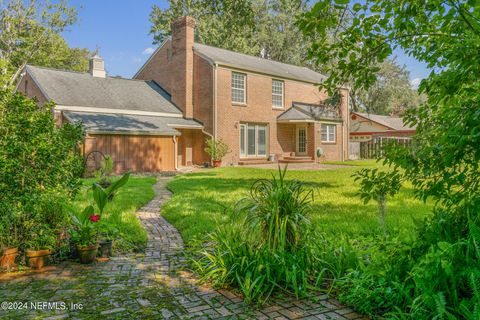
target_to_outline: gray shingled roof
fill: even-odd
[[[394,130],[404,131],[405,130],[415,130],[415,126],[411,127],[411,126],[405,124],[401,118],[388,116],[379,115],[364,113],[355,112],[355,114],[357,114],[360,116],[390,128]]]
[[[27,66],[26,71],[41,88],[49,100],[53,100],[57,105],[115,109],[122,110],[133,110],[137,111],[169,113],[181,114],[181,110],[176,107],[170,100],[170,95],[157,84],[153,81],[134,80],[110,77],[103,78],[91,76],[89,73],[83,73],[58,70],[40,67]]]
[[[328,108],[324,106],[311,104],[306,104],[302,103],[294,102],[291,108],[290,108],[278,116],[277,119],[279,121],[317,121],[321,120],[338,121],[342,121],[342,119],[337,112]]]
[[[254,56],[243,54],[198,43],[194,43],[193,47],[194,51],[216,63],[235,67],[247,70],[254,71],[276,76],[315,83],[321,83],[326,77],[321,74],[304,67],[296,66]]]
[[[190,120],[181,118],[133,115],[127,115],[100,113],[76,112],[69,112],[64,112],[65,117],[71,122],[81,122],[87,132],[117,133],[161,135],[180,135],[180,132],[174,128],[179,128],[187,126],[191,128],[203,128],[202,124],[194,120]]]

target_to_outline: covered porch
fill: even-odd
[[[279,163],[313,163],[319,161],[317,150],[320,150],[320,158],[325,158],[326,153],[335,154],[333,153],[342,152],[342,145],[337,138],[337,131],[344,131],[337,128],[342,126],[343,120],[337,111],[324,106],[299,103],[293,103],[292,107],[277,117],[277,137],[283,151],[283,157],[279,158]]]

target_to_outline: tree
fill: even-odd
[[[152,24],[151,33],[154,37],[154,43],[158,44],[164,41],[171,33],[170,26],[173,20],[184,15],[189,15],[195,18],[197,22],[196,35],[196,41],[201,43],[252,55],[259,56],[278,61],[298,65],[305,64],[307,55],[307,45],[299,35],[299,30],[295,23],[295,17],[304,12],[308,8],[306,0],[244,0],[240,1],[226,0],[221,1],[209,0],[188,0],[176,1],[170,0],[168,9],[163,10],[157,6],[153,7],[150,17]]]
[[[355,78],[353,85],[359,89],[369,90],[376,83],[380,65],[390,56],[395,48],[403,49],[406,54],[426,63],[434,71],[421,84],[419,90],[428,96],[426,103],[417,109],[410,110],[405,118],[408,123],[417,125],[417,133],[414,138],[415,152],[397,146],[387,153],[387,162],[405,168],[405,175],[413,184],[421,198],[433,197],[452,209],[463,211],[463,215],[478,213],[477,209],[480,204],[479,162],[480,156],[480,118],[478,114],[478,106],[480,102],[480,83],[478,76],[480,69],[480,11],[468,2],[446,2],[438,0],[399,2],[380,0],[351,4],[347,1],[330,1],[324,0],[316,3],[311,10],[302,17],[299,24],[304,33],[310,36],[314,34],[316,38],[310,49],[310,55],[318,63],[326,66],[330,76],[323,85],[331,91],[338,84]],[[346,10],[353,15],[352,24],[346,28],[339,30],[332,42],[325,42],[328,30],[340,24],[342,15]],[[334,66],[330,61],[339,61]]]
[[[250,0],[224,0],[220,1],[212,0],[179,0],[181,1],[170,0],[168,8],[164,10],[156,5],[153,6],[150,18],[152,25],[150,32],[154,37],[154,44],[162,43],[171,33],[170,27],[173,20],[182,16],[187,15],[194,17],[197,23],[195,37],[198,42],[215,46],[247,53],[253,53],[253,49],[249,45],[249,38],[251,37],[253,29],[253,12]]]
[[[406,1],[375,0],[355,3],[345,0],[320,0],[298,22],[304,34],[317,36],[310,49],[310,56],[319,64],[326,66],[329,76],[322,85],[331,92],[338,84],[350,81],[356,89],[368,91],[377,81],[380,65],[398,48],[404,50],[406,54],[426,63],[434,71],[420,83],[419,92],[426,94],[426,102],[418,107],[407,111],[404,120],[411,125],[417,125],[411,148],[392,144],[386,149],[384,162],[402,177],[410,182],[418,198],[434,200],[434,215],[422,223],[412,248],[405,255],[410,261],[408,266],[390,276],[391,280],[366,284],[358,292],[365,291],[373,303],[378,303],[377,289],[400,288],[396,308],[389,316],[403,318],[457,318],[478,319],[480,305],[479,274],[480,252],[478,245],[480,237],[480,78],[480,7],[477,1],[414,0]],[[353,16],[351,25],[338,29],[333,41],[327,42],[328,30],[340,26],[345,11]],[[383,271],[359,274],[365,279],[381,277]]]
[[[416,92],[411,86],[409,78],[410,76],[409,72],[406,68],[398,65],[394,59],[387,59],[379,65],[379,69],[375,83],[367,90],[352,90],[351,94],[352,102],[352,109],[355,111],[366,111],[373,114],[394,115],[403,115],[406,110],[419,106],[424,98]]]
[[[62,31],[76,22],[76,9],[67,6],[65,1],[52,3],[47,0],[37,1],[8,0],[0,3],[0,81],[0,89],[4,90],[11,87],[18,79],[22,70],[27,63],[35,63],[43,66],[77,70],[85,70],[88,62],[87,57],[89,53],[87,49],[70,49],[60,35]]]

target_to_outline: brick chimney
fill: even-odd
[[[172,73],[171,93],[173,102],[182,109],[184,117],[189,119],[193,118],[193,49],[194,37],[195,19],[188,16],[184,16],[172,22],[171,29],[172,33],[171,48],[171,59],[169,68]]]

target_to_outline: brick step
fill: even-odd
[[[251,160],[242,160],[237,163],[240,165],[246,165],[263,164],[268,164],[273,162],[266,160],[268,159],[253,159]]]
[[[282,158],[285,160],[312,160],[312,157],[304,156],[286,156]]]
[[[285,157],[281,160],[279,160],[279,163],[312,163],[316,162],[311,158],[313,157]]]

